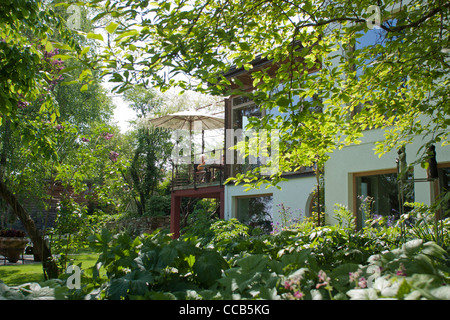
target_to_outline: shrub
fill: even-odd
[[[155,194],[151,196],[150,196],[146,202],[146,211],[144,215],[153,217],[156,216],[165,216],[170,215],[170,211],[171,203],[170,195],[163,195]]]
[[[211,223],[207,238],[192,234],[173,240],[167,233],[159,231],[134,238],[125,233],[113,234],[106,230],[89,237],[90,246],[100,253],[96,266],[84,271],[81,289],[68,291],[66,297],[74,299],[174,299],[341,299],[450,299],[450,253],[435,242],[413,238],[414,233],[408,233],[405,242],[391,240],[400,233],[397,228],[392,233],[386,232],[388,226],[381,224],[367,224],[366,229],[356,232],[345,223],[318,227],[309,221],[302,222],[271,235],[251,236],[248,228],[235,219],[226,221],[218,220]],[[105,268],[106,276],[100,276],[99,267]]]

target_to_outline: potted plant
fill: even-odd
[[[28,241],[25,237],[25,232],[20,230],[10,229],[6,229],[4,230],[0,230],[0,254],[6,257],[8,261],[14,263],[18,261],[20,257],[20,255],[23,251],[27,245]]]

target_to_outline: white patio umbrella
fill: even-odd
[[[171,114],[166,115],[161,117],[149,120],[154,126],[175,129],[181,129],[188,130],[192,132],[194,128],[194,122],[200,121],[202,130],[217,129],[224,128],[224,120],[223,118],[192,110],[190,111],[183,111]]]
[[[193,110],[188,110],[166,115],[161,117],[149,120],[150,123],[157,127],[169,128],[174,129],[189,130],[190,136],[190,140],[192,143],[192,133],[197,127],[198,122],[202,123],[201,124],[202,134],[202,150],[204,147],[204,139],[203,134],[204,130],[217,129],[224,128],[224,120],[223,118]],[[194,123],[196,124],[194,128]]]

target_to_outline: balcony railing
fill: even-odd
[[[224,163],[223,150],[211,150],[213,151],[208,151],[201,154],[194,154],[190,163],[177,163],[172,160],[172,190],[188,189],[193,188],[212,186],[222,185],[224,181]]]

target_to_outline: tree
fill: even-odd
[[[134,143],[135,143],[132,157],[129,168],[133,189],[137,192],[137,196],[134,197],[138,212],[141,216],[150,212],[151,210],[149,203],[164,175],[165,167],[170,156],[173,145],[170,140],[172,134],[169,130],[161,128],[151,127],[147,124],[143,123],[132,133]],[[130,102],[130,106],[136,113],[139,119],[146,122],[146,117],[151,113],[160,113],[163,106],[163,98],[159,97],[155,90],[147,89],[140,87],[135,87],[125,92],[125,100]]]
[[[20,138],[25,145],[44,158],[50,158],[54,156],[53,141],[46,135],[49,131],[41,129],[45,124],[25,115],[21,110],[34,103],[39,104],[39,112],[44,119],[54,122],[58,114],[51,92],[55,79],[55,69],[50,65],[45,66],[46,55],[53,50],[53,45],[50,41],[50,37],[56,31],[62,31],[63,36],[67,39],[61,22],[50,9],[44,7],[41,1],[26,1],[6,0],[0,8],[0,68],[2,72],[0,76],[0,110],[2,130],[2,168],[7,163],[11,133],[19,128],[21,132]],[[34,245],[37,254],[42,258],[45,277],[56,277],[58,273],[57,267],[53,260],[49,249],[28,213],[23,207],[15,194],[10,189],[8,185],[8,178],[3,171],[0,177],[0,196],[13,210],[23,224]]]
[[[33,243],[35,251],[42,258],[45,278],[55,278],[58,274],[58,269],[50,250],[29,214],[22,204],[19,195],[21,191],[34,190],[31,194],[38,195],[33,186],[43,185],[43,180],[54,175],[55,164],[67,157],[67,145],[73,142],[74,136],[63,131],[64,125],[57,122],[62,120],[55,93],[55,89],[63,78],[71,69],[63,62],[68,56],[61,53],[67,51],[82,58],[87,51],[81,52],[80,38],[67,28],[63,19],[48,5],[40,1],[24,1],[8,0],[3,2],[0,8],[0,67],[2,71],[0,75],[0,121],[1,149],[0,196],[12,209],[24,226]],[[93,80],[85,75],[90,73],[82,69],[78,81]],[[64,105],[73,111],[76,107],[64,100]],[[101,93],[94,83],[91,90]],[[86,91],[82,82],[77,89]],[[97,112],[94,118],[99,120],[101,112]],[[69,118],[66,111],[62,117]],[[65,97],[61,93],[58,98]]]
[[[376,153],[382,154],[410,143],[416,134],[424,134],[424,147],[433,143],[448,144],[449,66],[448,16],[450,4],[437,0],[424,2],[420,0],[401,2],[386,0],[376,2],[383,40],[378,44],[355,50],[358,39],[371,26],[368,22],[379,21],[373,17],[373,2],[367,0],[356,3],[345,1],[241,1],[158,1],[152,5],[139,1],[109,1],[91,0],[90,5],[104,4],[104,12],[120,18],[122,22],[108,24],[109,40],[102,53],[108,64],[104,71],[118,83],[116,90],[121,91],[132,83],[150,84],[164,89],[173,86],[217,94],[246,94],[263,108],[270,109],[277,107],[285,114],[281,116],[267,116],[261,121],[251,123],[249,127],[279,130],[280,136],[280,170],[274,175],[262,180],[276,184],[281,178],[281,172],[298,170],[304,165],[323,164],[333,150],[359,141],[365,129],[386,128],[385,140],[378,143]],[[254,89],[251,93],[230,89],[232,83],[223,76],[234,66],[251,72]],[[276,68],[253,69],[252,62],[255,58],[266,59]],[[258,168],[251,176],[258,180]],[[421,162],[426,163],[425,149]],[[189,75],[187,80],[179,75]]]

